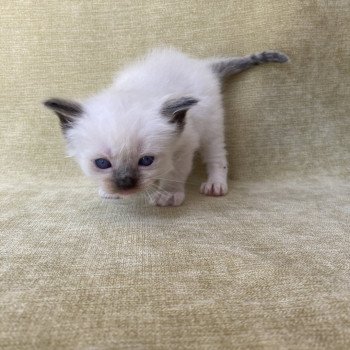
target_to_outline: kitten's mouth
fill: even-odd
[[[124,189],[118,188],[112,183],[108,183],[108,182],[102,185],[102,187],[106,193],[112,196],[114,196],[124,198],[131,196],[144,191],[152,187],[152,184],[154,184],[154,181],[148,181],[144,182],[141,182],[134,187]]]
[[[137,193],[140,192],[141,189],[139,188],[132,188],[134,189],[119,190],[116,192],[114,193],[123,197],[127,197],[129,196]]]
[[[137,185],[137,187],[129,189],[117,189],[114,193],[121,196],[121,197],[125,197],[125,198],[135,194],[143,192],[148,189],[151,188],[154,183],[154,181],[150,181],[150,182]]]

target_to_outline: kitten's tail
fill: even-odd
[[[289,61],[288,56],[284,54],[279,52],[269,51],[265,51],[260,53],[250,55],[242,57],[236,57],[224,59],[219,59],[211,61],[210,64],[212,69],[218,77],[222,80],[227,77],[234,75],[248,69],[252,67],[263,63],[272,62],[283,63]]]

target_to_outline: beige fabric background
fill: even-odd
[[[350,347],[349,206],[350,128],[349,116],[350,4],[348,0],[328,0],[162,1],[62,0],[32,1],[2,0],[0,10],[0,206],[0,349],[346,349]],[[72,160],[64,157],[64,146],[57,120],[39,104],[49,96],[85,97],[109,84],[114,72],[150,48],[161,44],[172,45],[196,56],[245,54],[265,49],[276,49],[286,52],[293,59],[290,65],[265,65],[238,76],[225,86],[226,132],[230,164],[230,193],[224,198],[206,198],[197,193],[202,175],[198,164],[188,186],[189,195],[182,208],[150,208],[142,198],[123,201],[103,201],[98,198],[94,185],[84,178]]]

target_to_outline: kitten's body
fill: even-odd
[[[227,166],[223,125],[223,111],[221,91],[221,81],[224,77],[248,68],[255,64],[272,61],[281,62],[287,61],[287,57],[278,53],[266,53],[238,58],[211,60],[200,60],[191,58],[173,49],[159,49],[153,51],[143,60],[131,66],[119,74],[111,87],[88,100],[82,105],[54,99],[47,101],[46,105],[58,114],[68,142],[69,153],[76,157],[85,173],[96,178],[100,184],[100,194],[109,197],[132,193],[137,189],[146,189],[158,181],[157,190],[152,196],[152,202],[160,206],[179,205],[183,202],[185,182],[191,170],[194,153],[198,148],[207,167],[208,179],[200,188],[203,194],[217,196],[227,194]],[[108,159],[111,167],[102,171],[92,162],[98,158]],[[140,166],[138,160],[149,155],[155,160],[150,166]]]

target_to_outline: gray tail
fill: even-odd
[[[279,52],[270,51],[266,51],[261,53],[253,54],[248,56],[223,59],[218,59],[211,62],[211,67],[216,74],[221,80],[225,78],[236,74],[248,69],[252,67],[263,63],[272,62],[283,63],[289,60],[288,56],[284,54]]]

